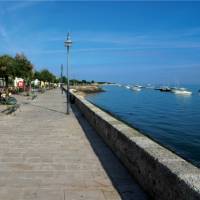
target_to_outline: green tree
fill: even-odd
[[[14,77],[16,73],[16,70],[14,66],[14,60],[11,56],[7,55],[2,55],[4,56],[0,56],[0,77],[1,77],[5,78],[6,86],[7,87],[8,87],[9,79],[9,77],[15,78]]]
[[[33,77],[35,79],[41,80],[41,73],[39,71],[35,71]]]
[[[50,84],[50,82],[53,83],[56,79],[56,77],[50,72],[46,69],[45,69],[41,71],[40,74],[40,79],[43,81],[49,82]]]
[[[60,81],[60,79],[56,77],[54,81],[54,83],[59,83]]]
[[[67,84],[67,78],[68,77],[64,76],[61,78],[63,79],[59,78],[59,82],[65,84]]]
[[[86,80],[82,80],[82,84],[86,84],[88,82]]]
[[[24,54],[16,54],[15,59],[14,57],[15,63],[14,61],[15,65],[14,63],[15,71],[15,76],[25,79],[28,84],[29,84],[29,83],[33,76],[33,67],[32,63],[28,60]]]

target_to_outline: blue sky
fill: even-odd
[[[110,2],[48,2],[32,1],[4,2],[0,1],[0,54],[8,53],[14,56],[16,52],[23,52],[32,62],[36,69],[48,68],[49,70],[58,75],[60,74],[60,65],[63,63],[66,67],[66,50],[64,47],[64,40],[68,31],[70,31],[74,42],[71,53],[71,67],[70,71],[73,78],[102,81],[126,82],[135,83],[156,83],[167,84],[200,83],[200,2]]]

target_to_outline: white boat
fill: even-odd
[[[193,92],[186,90],[188,89],[182,88],[174,88],[173,87],[172,92],[179,95],[191,95],[192,93]]]
[[[136,85],[133,87],[142,88],[144,87],[140,85]]]
[[[134,91],[141,91],[141,87],[135,86],[134,85],[131,89]]]
[[[131,87],[127,85],[128,86],[124,86],[128,89],[131,89]]]

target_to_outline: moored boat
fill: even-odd
[[[172,92],[179,95],[190,95],[193,93],[185,88],[172,88]]]
[[[168,87],[168,86],[164,86],[159,88],[156,90],[160,90],[162,92],[171,92],[171,88]]]
[[[132,88],[128,85],[126,85],[125,87],[126,89],[130,89]]]
[[[134,91],[141,91],[141,87],[135,86],[134,85],[131,89]]]
[[[133,86],[139,88],[144,88],[144,86],[138,85]]]

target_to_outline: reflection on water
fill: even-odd
[[[162,144],[174,150],[179,154],[187,159],[200,166],[200,95],[198,92],[199,87],[193,86],[189,88],[193,91],[193,95],[176,95],[172,93],[161,92],[153,89],[144,89],[138,93],[121,87],[113,86],[105,86],[106,92],[102,93],[94,94],[88,96],[87,99],[92,102],[115,115],[121,119],[126,121],[146,134],[158,141]]]

